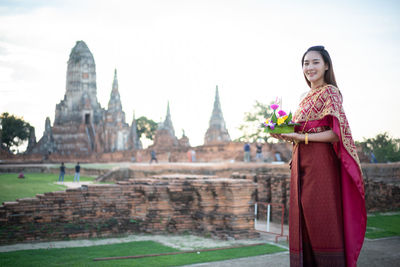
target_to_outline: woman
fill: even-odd
[[[323,46],[316,46],[308,49],[302,59],[303,72],[310,89],[308,93],[301,102],[293,120],[301,125],[295,128],[295,133],[285,134],[271,134],[274,138],[295,142],[292,155],[290,199],[289,229],[290,245],[290,260],[291,266],[355,266],[363,243],[366,226],[366,215],[363,180],[359,161],[346,117],[342,105],[342,96],[337,87],[330,56]]]

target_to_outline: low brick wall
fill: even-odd
[[[132,179],[113,185],[91,185],[64,191],[41,194],[34,198],[19,199],[15,202],[7,202],[0,206],[0,244],[38,241],[111,236],[119,234],[136,233],[193,233],[210,235],[225,239],[230,238],[240,239],[257,237],[258,233],[254,229],[254,203],[256,184],[250,181],[241,179],[215,178],[201,176],[174,175],[155,178]]]
[[[262,203],[272,203],[274,204],[271,208],[271,221],[279,223],[281,222],[282,212],[282,208],[276,204],[279,204],[283,206],[284,216],[284,220],[286,224],[287,222],[289,211],[290,187],[290,170],[288,164],[278,165],[271,168],[258,169],[256,174],[253,178],[253,181],[257,183],[257,194],[256,198],[257,202]],[[267,207],[264,205],[258,205],[258,219],[266,219],[267,211]]]
[[[391,211],[400,210],[400,163],[392,163],[390,164],[363,164],[363,170],[365,187],[366,197],[366,207],[369,212],[384,211]]]
[[[365,188],[365,196],[367,212],[376,212],[395,211],[400,210],[400,163],[394,163],[390,164],[362,164],[363,173]],[[290,171],[289,166],[285,164],[286,165],[276,166],[269,168],[258,169],[256,175],[248,178],[257,183],[257,196],[256,198],[258,202],[283,204],[285,213],[285,222],[287,222],[289,211],[290,187]],[[276,207],[272,207],[271,212],[271,221],[280,222],[281,218],[281,209]],[[267,210],[263,207],[259,207],[259,218],[265,219]]]
[[[212,166],[201,166],[201,164],[181,165],[176,166],[167,164],[159,165],[144,165],[138,166],[132,165],[129,167],[121,168],[117,168],[109,170],[103,174],[99,175],[96,179],[97,182],[114,182],[128,180],[132,178],[152,177],[158,175],[184,174],[199,175],[209,175],[221,177],[231,177],[235,173],[247,173],[256,171],[261,165],[265,165],[264,167],[270,164],[257,164],[254,163],[250,164],[220,164]]]

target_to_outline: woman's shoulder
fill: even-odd
[[[342,95],[340,91],[336,86],[329,84],[324,88],[324,89],[326,93],[324,98],[325,100],[331,103],[336,106],[337,105],[342,105],[342,101],[343,101]]]
[[[337,96],[341,98],[342,98],[342,95],[340,91],[336,86],[329,84],[324,87],[324,91],[330,96]]]
[[[324,88],[324,90],[329,92],[336,93],[340,93],[340,92],[339,88],[331,84],[327,84]]]

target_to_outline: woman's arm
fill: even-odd
[[[308,133],[308,142],[327,142],[331,143],[338,142],[339,140],[338,136],[331,130],[330,130],[318,133]],[[305,134],[295,133],[289,133],[287,134],[271,134],[272,137],[283,140],[288,141],[304,142],[305,140]]]

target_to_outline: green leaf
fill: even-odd
[[[275,110],[274,112],[271,119],[274,123],[277,123],[277,117],[275,113]]]
[[[287,119],[286,118],[285,123],[287,123],[291,121],[292,119],[292,113],[290,112]]]

